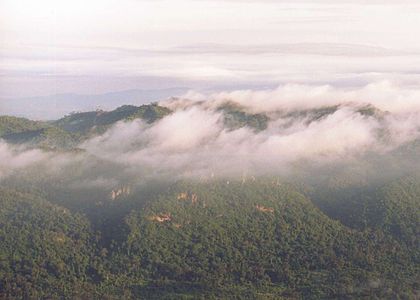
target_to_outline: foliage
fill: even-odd
[[[26,119],[6,116],[0,116],[0,137],[12,144],[27,144],[31,146],[52,150],[54,149],[63,150],[68,150],[77,149],[78,144],[82,141],[94,135],[103,133],[111,126],[120,121],[130,121],[136,119],[141,119],[148,123],[152,123],[171,113],[170,109],[154,104],[139,106],[125,105],[109,112],[101,111],[73,113],[61,119],[49,123],[45,122],[31,121]]]
[[[0,116],[0,137],[11,134],[23,132],[28,131],[38,130],[50,126],[46,122],[27,120],[29,119],[15,117],[11,116]]]
[[[80,293],[90,285],[88,278],[92,278],[90,269],[95,265],[93,254],[95,250],[94,236],[88,221],[80,215],[74,214],[62,207],[54,205],[37,196],[12,190],[0,189],[0,196],[0,282],[0,298],[38,298],[70,296],[75,296]]]
[[[174,181],[151,180],[144,184],[136,183],[137,178],[120,177],[118,183],[107,179],[107,175],[124,173],[120,166],[89,155],[95,168],[89,169],[77,160],[60,172],[44,173],[30,168],[2,179],[0,191],[0,298],[11,299],[317,299],[416,299],[419,290],[420,258],[419,244],[420,194],[420,177],[410,166],[413,158],[420,153],[418,140],[393,151],[385,165],[372,154],[363,162],[370,165],[350,164],[342,170],[336,167],[316,173],[302,163],[296,164],[294,176],[286,179],[278,177]],[[152,124],[172,112],[167,108],[152,104],[138,107],[126,105],[109,112],[99,111],[72,114],[54,122],[46,123],[10,117],[0,117],[0,134],[5,141],[50,150],[77,154],[84,151],[76,147],[85,139],[101,133],[117,122],[126,122],[139,119]],[[269,115],[250,113],[237,106],[227,105],[219,108],[229,129],[248,127],[259,132],[267,127]],[[335,106],[296,112],[275,112],[310,123],[329,116],[337,110]],[[365,117],[379,117],[383,114],[371,107],[361,107],[359,113]],[[104,179],[89,185],[83,178],[97,178],[99,173]],[[394,165],[392,157],[398,159],[398,166]]]
[[[249,179],[245,181],[223,180],[204,182],[183,181],[174,184],[160,183],[135,188],[131,193],[114,199],[99,189],[77,189],[49,180],[49,187],[38,184],[29,190],[27,182],[21,184],[26,187],[26,192],[19,192],[19,183],[12,188],[0,190],[0,222],[1,256],[0,285],[4,297],[81,297],[167,299],[224,299],[228,298],[251,299],[307,298],[314,299],[339,298],[390,298],[399,297],[414,298],[417,288],[419,259],[417,227],[418,199],[418,181],[412,178],[384,185],[379,194],[385,195],[387,217],[377,218],[375,213],[361,213],[353,222],[324,214],[322,210],[329,212],[319,199],[313,201],[291,184],[283,183],[277,178]],[[358,201],[342,208],[358,210]]]
[[[261,131],[267,128],[269,119],[266,115],[261,113],[257,114],[252,114],[244,111],[240,106],[232,104],[226,104],[218,109],[223,112],[225,125],[231,129],[236,129],[247,126],[257,131]]]
[[[100,110],[93,112],[74,113],[54,122],[55,125],[69,132],[87,133],[90,131],[98,130],[102,132],[110,126],[119,121],[129,120],[133,120],[138,118],[142,119],[148,123],[151,123],[157,121],[171,112],[169,109],[153,104],[148,105],[143,105],[139,107],[130,105],[125,105],[108,112]]]
[[[52,149],[71,149],[77,146],[78,142],[78,136],[67,132],[59,128],[50,126],[52,127],[42,128],[44,129],[26,131],[10,134],[3,136],[3,139],[10,143],[15,144],[26,144],[37,147],[41,148]]]

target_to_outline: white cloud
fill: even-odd
[[[317,164],[346,162],[351,159],[361,159],[368,153],[375,152],[381,155],[420,137],[420,103],[416,94],[411,94],[387,83],[380,83],[355,90],[339,90],[326,86],[315,87],[291,85],[274,90],[260,91],[238,91],[207,96],[190,93],[183,98],[161,103],[173,109],[174,113],[153,125],[146,125],[139,121],[119,124],[102,136],[86,142],[82,145],[88,152],[103,159],[124,165],[129,171],[138,176],[189,176],[208,175],[212,173],[236,175],[246,172],[256,174],[279,173],[287,172],[296,163],[304,161]],[[218,108],[227,102],[239,104],[249,111],[267,113],[271,119],[267,129],[257,132],[249,128],[230,130],[223,124],[223,117]],[[321,118],[314,118],[315,112],[298,115],[289,112],[324,108],[332,105],[339,105],[337,110]],[[363,114],[359,111],[367,105],[373,105],[382,110],[388,109],[390,113],[380,112],[374,116]],[[401,105],[405,100],[407,105]],[[400,93],[399,98],[394,97]]]
[[[40,150],[36,149],[32,150],[26,150],[13,147],[10,146],[6,143],[0,140],[0,178],[9,175],[15,171],[31,167],[37,164],[46,162],[49,156],[45,153]]]
[[[386,82],[380,82],[360,88],[340,89],[329,86],[286,85],[272,90],[242,90],[204,95],[191,92],[183,97],[166,101],[160,104],[171,108],[174,112],[154,124],[147,124],[138,119],[131,122],[120,122],[101,135],[92,138],[78,146],[87,151],[80,155],[48,153],[0,143],[0,176],[5,176],[25,170],[50,174],[63,174],[72,186],[96,187],[116,185],[121,182],[141,183],[148,179],[164,178],[168,179],[209,177],[213,174],[239,176],[244,173],[257,175],[288,174],[297,168],[304,171],[303,163],[310,166],[344,165],[348,162],[364,162],[368,154],[373,154],[388,163],[393,150],[420,138],[420,104],[418,91]],[[269,118],[268,127],[260,131],[247,127],[233,129],[226,126],[220,107],[228,103],[240,105],[248,113],[265,113]],[[327,107],[338,106],[324,115],[319,115],[319,110]],[[372,105],[380,110],[363,113],[367,108],[372,109]],[[417,163],[409,163],[414,167]],[[411,157],[414,162],[418,159]]]
[[[244,106],[254,112],[270,112],[276,110],[286,110],[309,109],[324,106],[338,105],[343,103],[370,104],[384,111],[401,112],[415,112],[420,111],[420,89],[413,87],[401,86],[395,83],[388,81],[382,81],[371,83],[363,87],[351,88],[339,88],[328,85],[315,86],[313,85],[289,84],[280,86],[276,89],[256,90],[240,90],[229,92],[214,93],[209,95],[197,93],[192,91],[186,94],[183,98],[195,101],[206,101],[206,105],[212,105],[216,106],[227,100],[232,101]],[[162,102],[162,104],[172,108],[190,104],[192,101],[183,101],[183,99],[176,99],[178,100]]]
[[[21,85],[28,86],[27,96],[67,92],[86,93],[86,88],[81,91],[86,76],[95,77],[103,89],[107,90],[107,82],[101,77],[110,77],[117,81],[125,78],[142,77],[156,78],[163,86],[168,79],[185,80],[190,87],[198,87],[196,80],[207,82],[219,87],[228,83],[246,85],[253,83],[273,85],[282,82],[320,82],[351,81],[357,76],[365,77],[373,73],[380,79],[389,78],[419,71],[420,63],[418,52],[420,48],[418,15],[420,11],[420,5],[414,1],[240,1],[200,1],[188,0],[136,1],[132,0],[80,1],[23,0],[19,1],[2,0],[0,10],[1,21],[0,32],[2,43],[0,66],[2,77],[1,92],[12,96],[22,93]],[[70,85],[69,78],[76,78]]]

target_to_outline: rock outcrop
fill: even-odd
[[[259,211],[266,213],[274,213],[274,208],[271,208],[260,205],[256,205],[255,208]]]
[[[110,194],[110,196],[112,200],[116,200],[118,198],[122,196],[127,196],[131,194],[131,188],[128,186],[123,186],[123,187],[116,189],[112,190]]]
[[[198,198],[197,194],[188,192],[182,192],[177,195],[177,200],[186,201],[191,201],[192,204],[197,204],[198,202]]]
[[[151,221],[160,222],[158,223],[168,222],[172,220],[172,218],[170,214],[168,213],[162,213],[160,214],[151,216],[150,215],[148,219]]]

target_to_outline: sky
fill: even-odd
[[[353,0],[277,1],[232,0],[228,1],[186,0],[72,0],[0,0],[0,99],[41,96],[66,93],[87,94],[98,94],[131,89],[156,89],[176,87],[186,87],[196,90],[221,90],[274,88],[284,84],[328,84],[344,87],[361,86],[386,80],[399,85],[418,86],[420,78],[420,1],[375,0],[371,1]]]
[[[0,0],[0,114],[11,114],[43,119],[54,119],[74,110],[93,109],[105,100],[115,106],[126,104],[130,95],[144,95],[136,91],[121,91],[143,89],[154,95],[162,95],[159,104],[169,107],[175,112],[155,124],[144,124],[141,120],[119,123],[102,135],[93,138],[78,146],[103,160],[121,166],[124,178],[131,178],[133,174],[200,175],[227,170],[236,175],[250,171],[263,174],[267,169],[281,172],[301,160],[323,162],[351,160],[372,152],[387,153],[420,138],[420,0],[314,0],[310,1],[272,0],[100,0]],[[39,162],[49,167],[52,161],[62,163],[75,160],[38,150],[16,149],[0,140],[0,177]],[[259,133],[247,128],[227,131],[219,108],[228,103],[239,104],[251,113],[264,113],[271,116],[267,128]],[[336,105],[338,110],[324,118],[291,117],[287,112],[309,109],[318,109]],[[366,109],[367,104],[380,110],[379,117],[363,115],[360,110]],[[168,100],[167,91],[182,91],[183,96]],[[87,168],[94,169],[89,162],[91,155],[79,158]],[[166,89],[164,93],[153,93],[154,89]],[[388,133],[389,140],[383,139],[383,132]]]

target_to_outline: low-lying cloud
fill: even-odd
[[[351,159],[358,159],[369,153],[374,152],[383,155],[419,137],[420,118],[420,92],[413,90],[401,90],[387,82],[370,85],[358,90],[349,90],[345,91],[326,86],[314,87],[293,85],[281,87],[275,90],[259,91],[238,91],[208,95],[189,93],[184,97],[161,102],[175,112],[160,121],[150,126],[139,120],[129,123],[120,123],[104,134],[86,142],[81,146],[90,154],[128,166],[133,171],[144,170],[145,177],[150,174],[207,176],[211,174],[235,175],[246,173],[263,174],[284,173],[295,164],[303,161],[315,164],[340,162]],[[233,129],[226,126],[224,113],[220,108],[227,104],[236,105],[249,113],[263,113],[270,117],[266,128],[260,131],[247,127]],[[320,110],[328,108],[332,110],[319,116]]]
[[[37,164],[46,163],[50,155],[38,149],[26,150],[20,147],[14,147],[0,140],[0,179],[5,176],[12,174],[14,172],[31,167]]]
[[[139,119],[128,122],[119,122],[103,134],[92,138],[78,146],[85,151],[73,159],[80,165],[81,186],[99,186],[123,181],[140,182],[149,179],[209,178],[217,176],[270,175],[288,175],[304,169],[311,170],[325,166],[343,166],[356,163],[363,165],[372,156],[382,164],[394,164],[405,158],[415,165],[416,152],[409,152],[406,148],[420,138],[420,91],[407,88],[402,89],[387,82],[380,82],[359,89],[342,90],[326,86],[310,86],[288,85],[273,90],[224,92],[207,95],[190,92],[183,97],[170,99],[160,103],[174,112],[151,125]],[[11,172],[35,166],[50,165],[59,161],[63,170],[67,170],[72,154],[48,154],[39,150],[17,150],[2,142],[0,146],[0,169],[3,176]],[[227,105],[249,118],[263,114],[268,122],[260,129],[249,126],[229,127],[226,122],[226,109]]]
[[[276,89],[260,90],[240,90],[228,92],[221,92],[208,95],[192,92],[184,96],[185,100],[170,101],[166,105],[173,108],[180,108],[183,102],[188,105],[194,102],[199,102],[206,101],[208,105],[216,106],[223,102],[230,101],[237,103],[255,112],[269,112],[281,110],[298,110],[351,103],[362,105],[370,104],[381,110],[399,113],[402,112],[416,112],[420,111],[420,90],[418,86],[412,87],[408,85],[401,86],[395,83],[388,81],[379,81],[355,88],[340,88],[329,85],[310,85],[290,84],[282,85]]]

